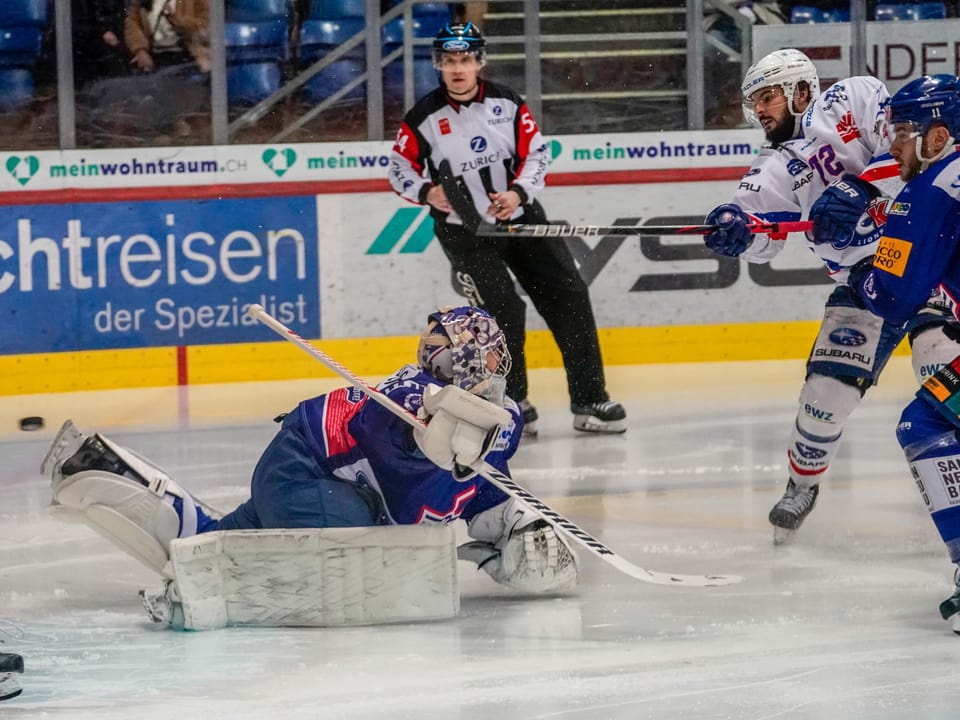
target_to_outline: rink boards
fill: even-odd
[[[127,151],[71,151],[4,156],[7,172],[0,185],[0,312],[6,324],[0,354],[1,394],[12,394],[323,376],[326,370],[243,315],[244,305],[257,301],[302,336],[323,342],[323,348],[357,373],[379,376],[410,360],[412,342],[431,307],[466,302],[456,291],[426,208],[409,205],[390,192],[384,179],[390,143],[344,143],[337,147],[317,146],[194,148]],[[568,244],[590,289],[607,364],[804,357],[808,351],[831,282],[799,236],[769,265],[751,265],[711,254],[698,236],[641,235],[555,239]],[[729,198],[756,149],[751,131],[565,137],[550,140],[554,158],[549,184],[541,198],[552,221],[606,225],[668,225],[698,223],[711,208]],[[530,367],[560,366],[560,357],[538,314],[528,312]]]

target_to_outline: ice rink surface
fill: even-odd
[[[161,464],[196,496],[225,511],[246,497],[250,470],[275,429],[270,417],[337,383],[309,381],[0,398],[0,648],[25,657],[22,697],[0,704],[0,718],[235,720],[455,718],[459,720],[555,719],[794,719],[954,720],[960,716],[960,639],[938,615],[937,606],[952,590],[952,570],[894,439],[895,423],[915,388],[907,359],[897,358],[854,416],[817,508],[790,546],[775,548],[766,515],[786,484],[785,449],[804,369],[800,361],[608,367],[610,393],[629,409],[629,430],[623,437],[593,437],[573,432],[560,370],[533,372],[531,396],[542,416],[540,439],[522,446],[512,465],[515,479],[637,565],[663,572],[743,574],[742,585],[704,589],[654,586],[630,578],[581,551],[581,587],[567,597],[520,598],[461,562],[462,612],[454,621],[360,628],[288,629],[235,628],[206,632],[175,632],[148,622],[137,597],[139,588],[159,588],[159,578],[82,526],[62,524],[48,517],[49,487],[37,469],[47,445],[64,418],[72,417],[82,430],[106,433]],[[32,434],[16,430],[17,417],[44,415],[48,427]]]

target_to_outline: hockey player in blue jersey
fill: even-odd
[[[960,292],[960,157],[955,146],[960,134],[960,78],[952,75],[931,75],[911,81],[892,97],[888,114],[892,137],[891,155],[896,159],[901,179],[907,183],[889,208],[887,221],[872,261],[865,260],[851,270],[849,281],[872,312],[895,324],[904,324],[926,303],[932,289],[938,289],[951,307],[954,316],[950,323],[927,331],[936,344],[951,351],[955,358],[929,378],[903,412],[897,430],[897,436],[924,501],[956,567],[956,592],[939,606],[942,617],[951,620],[954,631],[960,633],[960,405],[960,326],[957,321]],[[811,218],[817,223],[834,224],[839,241],[852,230],[827,206],[812,209]]]
[[[52,478],[54,509],[88,524],[158,572],[168,562],[170,540],[215,530],[356,527],[466,521],[473,541],[461,547],[460,558],[474,561],[499,582],[521,590],[542,591],[568,588],[577,582],[577,566],[570,550],[545,521],[478,475],[471,466],[482,460],[509,475],[507,462],[517,449],[524,418],[516,403],[504,394],[511,363],[506,341],[494,318],[478,307],[456,307],[433,312],[418,345],[418,365],[406,365],[378,385],[379,391],[427,423],[422,431],[414,429],[355,387],[342,388],[304,401],[283,418],[280,428],[253,470],[250,499],[222,518],[194,498],[159,467],[98,433],[85,438],[68,422],[55,440],[41,467]],[[543,553],[543,562],[518,563],[516,559],[526,553]],[[536,577],[524,574],[537,567]]]

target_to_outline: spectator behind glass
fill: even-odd
[[[131,63],[137,70],[150,73],[156,68],[182,64],[193,59],[204,73],[209,71],[210,63],[208,35],[209,9],[208,0],[131,0],[124,24],[124,41],[132,58]]]
[[[82,87],[92,81],[100,79],[120,76],[127,73],[127,59],[122,42],[124,17],[124,0],[71,0],[73,33],[74,69],[77,87]]]

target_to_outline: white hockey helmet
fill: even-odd
[[[742,101],[744,118],[750,125],[760,126],[751,99],[754,93],[763,88],[778,85],[790,102],[788,106],[792,115],[797,116],[803,114],[794,108],[793,100],[799,83],[804,82],[808,87],[811,101],[818,97],[820,93],[819,79],[814,63],[802,52],[793,48],[778,50],[770,53],[754,64],[746,71],[741,87]]]
[[[452,307],[446,306],[428,316],[428,325],[420,337],[417,354],[419,367],[439,379],[456,385],[462,389],[484,396],[488,385],[502,386],[512,364],[504,335],[494,318],[483,309],[470,306]]]

